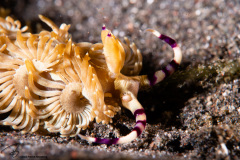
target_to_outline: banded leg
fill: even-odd
[[[79,137],[86,140],[90,142],[102,144],[110,144],[108,145],[115,144],[121,144],[130,142],[138,137],[144,131],[146,124],[146,115],[144,110],[140,103],[139,103],[137,99],[132,93],[128,93],[128,94],[122,96],[122,102],[124,106],[125,107],[131,111],[135,117],[136,121],[136,124],[132,131],[127,135],[119,138],[108,139],[102,138],[97,138],[86,136],[79,134]]]
[[[145,30],[151,32],[160,39],[164,41],[170,45],[173,49],[174,53],[174,57],[172,61],[165,67],[161,70],[157,71],[153,74],[152,75],[142,76],[142,85],[152,86],[160,82],[164,79],[172,74],[178,67],[181,62],[182,58],[182,54],[180,49],[175,40],[165,35],[161,34],[157,31],[152,29]]]

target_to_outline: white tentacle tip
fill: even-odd
[[[152,32],[155,36],[160,37],[161,35],[158,31],[151,29],[147,29],[144,31]]]

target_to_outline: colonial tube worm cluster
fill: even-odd
[[[44,30],[38,34],[34,34],[27,32],[27,27],[21,28],[20,22],[8,17],[4,19],[0,17],[0,114],[4,114],[6,118],[0,121],[0,125],[9,125],[16,129],[21,130],[22,133],[35,132],[42,128],[49,132],[60,133],[62,137],[79,135],[78,136],[91,142],[110,144],[118,144],[130,142],[140,135],[144,131],[146,124],[146,116],[143,108],[137,99],[137,94],[139,90],[156,84],[171,74],[177,69],[182,57],[180,49],[175,41],[169,37],[161,34],[155,30],[149,29],[147,31],[151,32],[162,40],[169,44],[174,49],[174,57],[170,64],[161,70],[156,72],[152,75],[138,75],[142,67],[142,55],[133,42],[132,45],[126,37],[125,43],[121,41],[116,37],[103,25],[101,35],[102,43],[93,44],[86,42],[76,43],[72,41],[71,36],[68,32],[70,25],[62,24],[59,28],[50,20],[40,14],[40,19],[48,25],[52,30],[51,32]],[[130,110],[136,119],[136,124],[132,131],[127,135],[119,138],[111,139],[104,139],[85,136],[80,134],[80,130],[85,130],[94,119],[98,123],[106,124],[111,123],[113,118],[120,110],[122,106]]]

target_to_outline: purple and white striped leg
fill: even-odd
[[[148,80],[148,85],[152,86],[158,83],[173,73],[178,67],[181,62],[182,58],[182,54],[180,49],[175,40],[165,35],[161,34],[157,31],[152,29],[145,30],[151,32],[160,39],[164,41],[170,45],[173,49],[174,53],[174,57],[172,61],[164,68],[162,70],[156,71],[153,75],[149,75],[147,76]]]
[[[145,130],[146,122],[146,115],[144,109],[135,97],[134,95],[133,97],[130,95],[125,95],[125,98],[123,95],[122,102],[123,100],[123,105],[128,109],[134,114],[136,120],[136,124],[132,131],[127,135],[119,138],[108,139],[102,138],[97,138],[86,136],[79,134],[79,137],[93,143],[106,144],[110,145],[113,144],[121,144],[130,142],[135,139]]]

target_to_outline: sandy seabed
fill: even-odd
[[[173,55],[172,49],[152,35],[143,31],[148,28],[152,28],[177,40],[183,54],[183,61],[179,69],[176,73],[148,91],[140,92],[138,98],[146,111],[148,121],[147,128],[140,137],[130,143],[121,145],[101,145],[91,144],[78,138],[62,138],[57,134],[44,135],[34,134],[21,134],[7,126],[1,126],[0,131],[0,159],[73,159],[122,159],[163,159],[240,159],[240,144],[239,140],[240,134],[239,118],[240,110],[239,102],[240,98],[239,84],[240,70],[239,64],[240,44],[240,2],[236,0],[225,1],[221,0],[181,0],[177,1],[169,0],[114,0],[95,1],[79,0],[0,0],[0,7],[10,10],[10,15],[28,25],[33,33],[39,32],[39,28],[51,29],[41,23],[37,15],[41,14],[50,18],[59,26],[63,23],[71,24],[70,32],[75,42],[100,42],[101,27],[104,23],[113,33],[121,39],[126,35],[140,49],[143,56],[143,68],[141,74],[146,74],[161,68],[169,62]],[[84,134],[102,137],[113,137],[119,135],[126,135],[135,126],[135,121],[130,112],[123,109],[113,120],[113,124],[107,125],[92,123]]]

